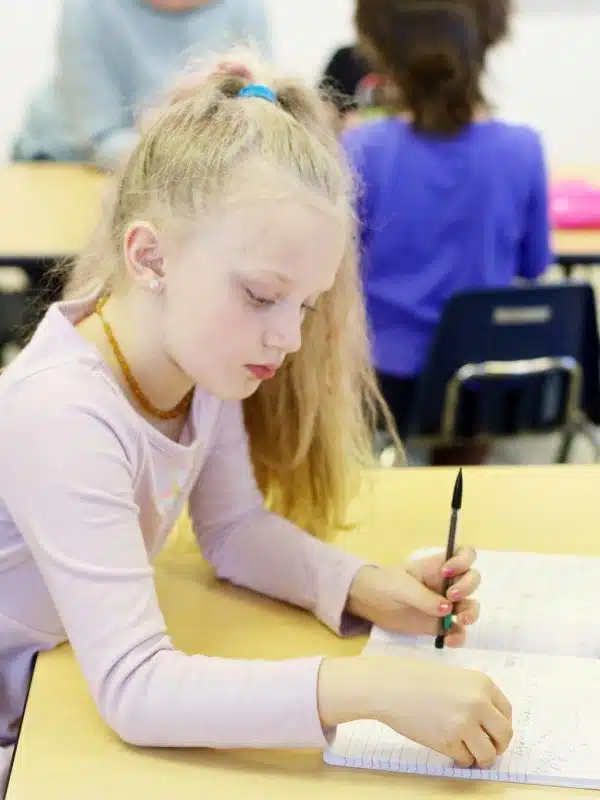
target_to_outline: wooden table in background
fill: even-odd
[[[79,252],[96,222],[103,190],[106,180],[102,173],[80,164],[43,163],[11,163],[0,168],[0,264],[36,262],[70,256]],[[600,263],[600,231],[581,231],[575,232],[555,231],[553,235],[553,249],[559,263],[565,267],[581,264]],[[582,165],[553,170],[553,178],[583,178],[600,183],[600,168]]]
[[[81,800],[129,800],[132,793],[147,800],[212,798],[266,800],[371,800],[376,795],[387,800],[475,797],[491,800],[543,800],[565,798],[565,790],[517,785],[451,781],[326,767],[320,752],[231,751],[136,749],[121,742],[99,718],[69,647],[65,645],[38,658],[8,793],[8,800]],[[175,645],[186,652],[237,658],[275,659],[320,653],[332,656],[359,653],[365,639],[339,640],[308,614],[217,582],[200,556],[184,524],[169,540],[156,565],[156,580],[161,603]],[[554,466],[550,467],[494,467],[465,469],[465,498],[460,539],[479,548],[600,555],[600,466]],[[339,538],[340,545],[362,556],[383,563],[394,563],[418,547],[445,543],[455,469],[402,469],[375,472],[372,489],[357,506],[359,527]],[[569,798],[590,796],[585,792],[568,791]]]
[[[22,265],[74,255],[80,251],[96,222],[100,206],[105,177],[98,171],[80,164],[44,163],[17,163],[0,167],[0,264]]]
[[[567,275],[570,275],[575,266],[591,266],[600,265],[600,230],[564,231],[554,230],[552,236],[552,246],[556,259]],[[576,179],[588,181],[600,187],[600,166],[582,165],[573,165],[552,170],[552,180]]]

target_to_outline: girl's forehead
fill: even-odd
[[[317,247],[322,238],[346,239],[349,231],[349,216],[331,203],[312,202],[310,197],[282,196],[278,198],[248,199],[238,198],[235,202],[229,201],[206,209],[198,214],[197,222],[194,226],[193,239],[198,245],[218,244],[228,249],[259,247],[261,251],[279,250],[288,246],[297,247],[300,243],[310,249]]]
[[[330,206],[327,210],[289,198],[278,201],[273,200],[255,203],[237,203],[211,209],[199,214],[199,223],[194,226],[181,254],[183,262],[196,263],[207,260],[214,265],[220,264],[223,268],[244,272],[260,272],[285,275],[289,282],[311,291],[326,291],[332,283],[348,243],[348,229],[341,217]]]
[[[248,157],[226,179],[220,195],[223,202],[230,204],[263,202],[285,200],[328,208],[348,199],[347,191],[348,185],[340,165],[331,163],[321,169],[311,165],[311,159],[308,155],[301,171],[294,167],[278,165],[264,161],[257,157]]]

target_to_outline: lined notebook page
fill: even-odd
[[[600,788],[600,745],[598,741],[598,722],[600,718],[600,662],[592,659],[504,654],[492,651],[470,650],[435,651],[430,641],[429,648],[403,648],[391,636],[385,645],[380,637],[376,649],[408,657],[440,659],[449,663],[487,672],[510,699],[513,706],[515,735],[509,749],[490,770],[457,768],[450,759],[403,738],[386,726],[373,721],[359,721],[339,726],[334,742],[324,756],[326,762],[333,765],[423,774],[433,776],[552,785],[575,788]]]
[[[600,626],[590,623],[597,604],[595,600],[600,594],[600,559],[571,556],[511,553],[483,551],[478,554],[477,567],[482,575],[482,583],[477,595],[481,605],[481,616],[478,624],[469,630],[468,647],[522,652],[557,654],[600,658]]]

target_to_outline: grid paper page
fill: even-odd
[[[469,629],[468,646],[480,649],[555,654],[600,658],[600,626],[593,624],[596,609],[600,603],[600,559],[572,556],[483,551],[478,554],[476,566],[482,576],[482,584],[476,595],[481,605],[481,615],[477,624]]]
[[[597,734],[600,717],[600,662],[592,659],[506,654],[493,651],[469,650],[436,651],[430,641],[428,649],[404,648],[390,637],[384,646],[381,639],[376,648],[392,654],[415,658],[430,658],[486,672],[512,701],[515,734],[510,747],[490,770],[459,768],[448,758],[407,740],[386,726],[374,721],[359,721],[339,726],[334,742],[324,756],[326,763],[333,765],[412,773],[444,777],[540,784],[582,788],[600,788],[600,739]]]

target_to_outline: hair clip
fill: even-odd
[[[266,86],[259,84],[248,84],[239,91],[237,96],[242,97],[251,98],[255,97],[263,99],[273,103],[277,103],[277,96],[276,92]]]

